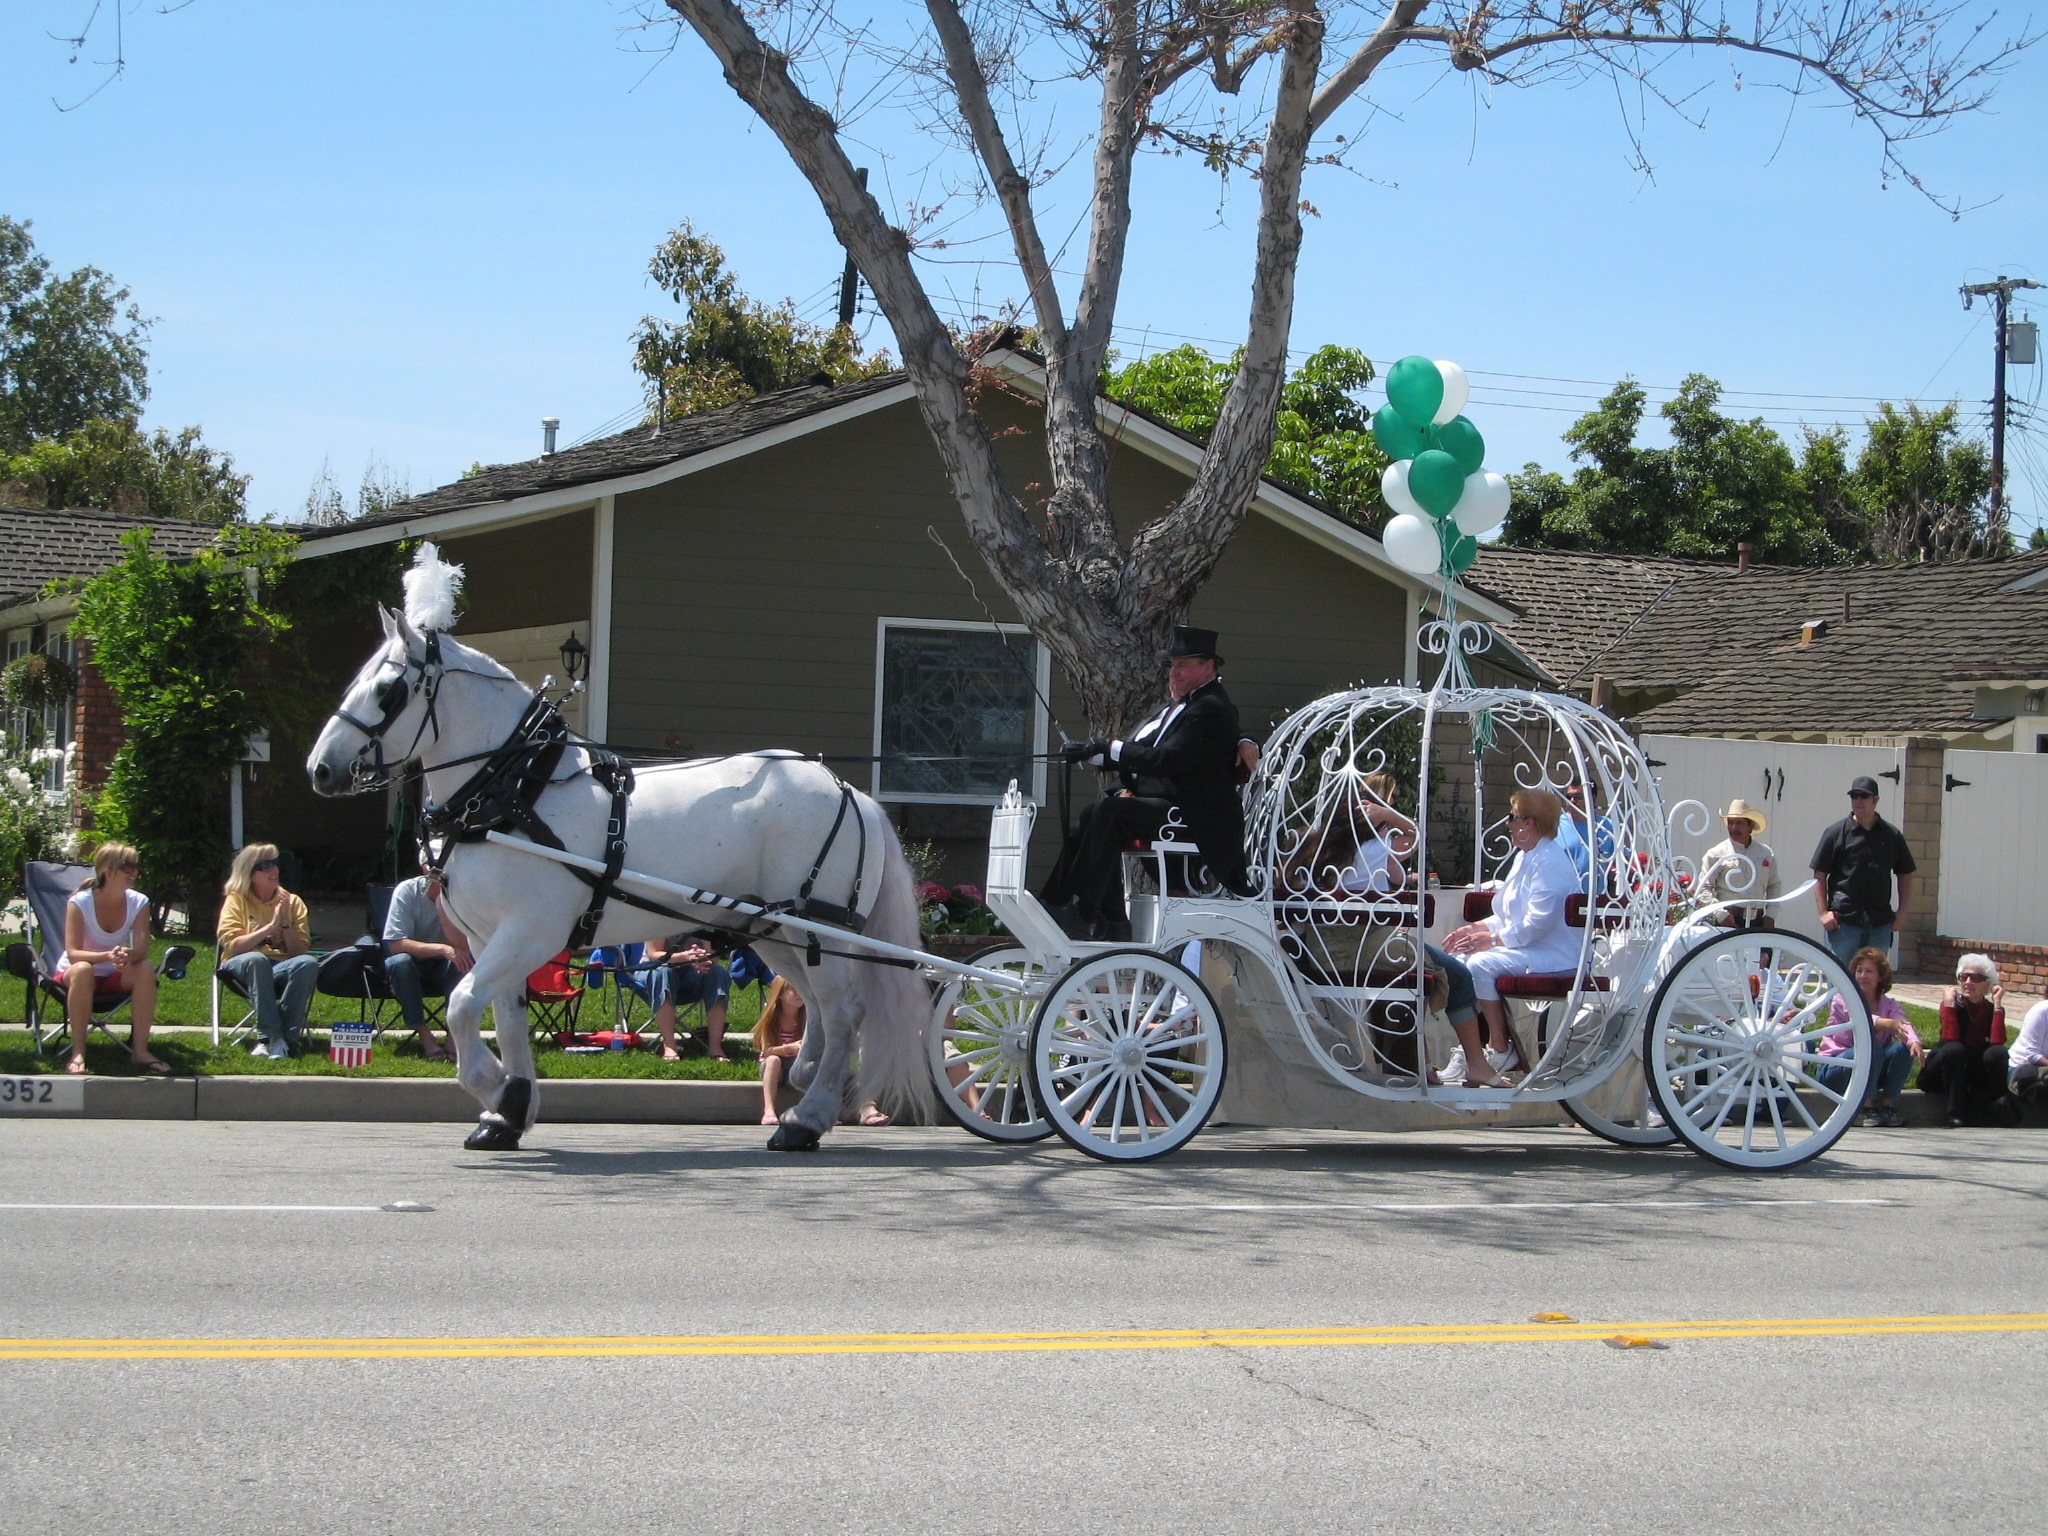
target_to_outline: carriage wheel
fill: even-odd
[[[1180,965],[1147,951],[1129,950],[1096,955],[1075,964],[1048,990],[1038,1008],[1032,1034],[1031,1067],[1038,1098],[1055,1132],[1072,1147],[1098,1159],[1126,1162],[1147,1161],[1177,1150],[1204,1126],[1220,1092],[1225,1072],[1225,1043],[1220,1011],[1199,980]]]
[[[1874,1056],[1868,1012],[1848,973],[1827,949],[1807,938],[1777,930],[1750,930],[1723,934],[1688,952],[1661,984],[1651,1006],[1644,1056],[1645,1073],[1665,1122],[1697,1152],[1737,1169],[1779,1169],[1798,1165],[1829,1149],[1858,1115]],[[1840,1089],[1822,1084],[1815,1071],[1835,998],[1846,999],[1853,1047],[1851,1079]]]
[[[1037,992],[1007,991],[970,976],[959,976],[941,991],[928,1036],[930,1074],[941,1104],[962,1127],[979,1137],[1000,1142],[1031,1142],[1049,1137],[1053,1131],[1041,1112],[1026,1063]],[[1040,981],[1043,974],[1023,948],[1004,945],[978,954],[970,963]]]
[[[1631,1055],[1604,1084],[1587,1095],[1561,1100],[1561,1105],[1574,1121],[1589,1132],[1618,1145],[1633,1147],[1666,1147],[1679,1139],[1677,1134],[1664,1119],[1643,1077],[1641,1057]]]

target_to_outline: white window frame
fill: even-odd
[[[1051,661],[1049,650],[1024,625],[882,616],[877,619],[874,669],[870,793],[877,801],[922,804],[995,805],[1002,794],[940,794],[882,790],[882,734],[887,641],[890,629],[915,629],[993,633],[1022,638],[1033,646],[1034,697],[1029,701],[1031,749],[1034,757],[1029,784],[1021,787],[1035,805],[1046,803],[1046,755],[1049,725],[1044,699],[1050,695]]]

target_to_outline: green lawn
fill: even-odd
[[[423,1061],[411,1036],[395,1030],[379,1039],[369,1065],[349,1073],[327,1061],[324,1035],[316,1033],[307,1054],[282,1063],[251,1056],[244,1045],[212,1047],[207,1036],[163,1032],[152,1037],[152,1051],[180,1072],[216,1075],[324,1075],[454,1077],[453,1065]],[[661,1061],[658,1048],[588,1054],[535,1045],[536,1068],[542,1078],[613,1078],[758,1080],[758,1066],[747,1040],[760,1006],[761,988],[736,989],[728,1004],[727,1049],[739,1059],[719,1064],[699,1055],[675,1062]],[[12,977],[0,978],[0,1017],[15,1026],[0,1025],[0,1074],[61,1070],[69,1051],[60,1045],[50,1055],[38,1057],[22,1011],[24,993]],[[213,946],[201,945],[183,980],[161,983],[157,1018],[160,1025],[208,1025]],[[124,1046],[112,1044],[97,1029],[89,1039],[87,1057],[92,1072],[108,1075],[137,1075]],[[355,1001],[316,995],[307,1017],[310,1032],[359,1016]],[[610,1026],[612,993],[587,995],[578,1024],[586,1030]],[[241,1017],[240,1001],[223,994],[224,1026]],[[636,999],[632,1018],[635,1029],[648,1030],[646,1007]],[[701,1025],[700,1010],[687,1009],[679,1025]],[[157,940],[152,951],[160,957],[171,941]],[[125,1023],[115,1031],[125,1041]]]

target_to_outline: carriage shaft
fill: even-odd
[[[688,905],[711,907],[858,946],[960,976],[971,977],[1006,990],[1021,992],[1027,990],[1017,976],[935,956],[925,951],[889,943],[819,921],[771,911],[764,906],[664,880],[623,868],[616,879],[674,898]],[[484,834],[487,841],[602,876],[606,867],[602,862],[493,830]]]

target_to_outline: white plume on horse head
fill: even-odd
[[[404,613],[407,623],[420,632],[448,630],[453,627],[456,617],[456,601],[464,580],[463,566],[442,561],[437,546],[430,541],[420,544],[412,566],[404,574],[405,605]]]

